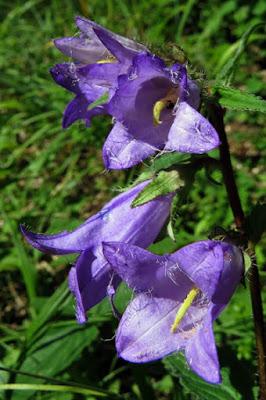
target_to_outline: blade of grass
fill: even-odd
[[[67,286],[67,281],[64,281],[61,285],[55,292],[48,300],[43,307],[38,315],[30,325],[27,331],[26,336],[27,340],[30,341],[32,340],[36,332],[51,318],[67,299],[70,295],[69,290]]]
[[[0,384],[0,391],[13,390],[11,391],[18,390],[32,390],[37,391],[60,392],[68,392],[86,395],[91,395],[101,397],[106,397],[112,399],[121,399],[121,396],[115,394],[108,391],[92,387],[88,388],[79,387],[67,385],[57,385],[35,384]]]

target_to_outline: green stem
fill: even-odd
[[[219,135],[221,143],[220,148],[220,156],[224,180],[231,208],[233,213],[236,226],[242,235],[243,243],[247,243],[247,235],[244,212],[243,211],[236,183],[232,166],[229,146],[224,126],[224,111],[220,105],[216,104],[210,104],[210,119],[213,125],[216,129]],[[249,282],[255,333],[256,341],[258,367],[259,383],[260,392],[259,397],[260,400],[266,400],[266,340],[264,328],[263,314],[263,310],[260,287],[259,273],[256,261],[254,248],[253,244],[249,242],[253,254],[249,277]]]

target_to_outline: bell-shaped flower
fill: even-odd
[[[163,60],[148,53],[140,53],[134,57],[132,65],[126,74],[118,76],[118,88],[107,107],[110,114],[115,118],[116,122],[104,145],[103,154],[105,166],[110,169],[121,169],[131,167],[158,151],[174,151],[200,154],[212,150],[220,144],[217,132],[209,122],[197,110],[199,106],[199,89],[195,82],[188,78],[185,66],[175,63],[171,68],[166,66]]]
[[[64,113],[63,122],[63,127],[67,127],[77,120],[82,118],[89,125],[91,116],[98,114],[106,113],[106,105],[111,97],[117,84],[117,78],[119,74],[125,73],[131,64],[133,58],[137,53],[147,49],[142,45],[131,40],[115,34],[92,21],[86,19],[81,17],[76,17],[76,23],[80,31],[80,37],[65,37],[54,41],[56,47],[64,54],[72,58],[74,62],[68,63],[58,64],[50,70],[55,81],[60,85],[73,92],[76,96],[68,105]],[[108,99],[103,100],[103,104],[99,105],[92,109],[88,109],[89,105],[105,95]]]
[[[116,346],[119,356],[131,362],[141,363],[159,359],[173,352],[184,351],[188,363],[192,370],[205,380],[211,383],[217,383],[221,382],[219,364],[213,331],[213,322],[227,305],[240,280],[243,273],[243,259],[241,251],[233,245],[223,242],[207,240],[188,245],[170,255],[158,256],[133,245],[122,243],[103,243],[103,250],[104,255],[118,276],[126,282],[135,291],[136,296],[127,307],[120,322],[116,335]]]
[[[77,320],[81,323],[86,321],[86,311],[99,302],[107,295],[107,289],[113,274],[108,263],[102,253],[102,242],[114,240],[135,244],[144,248],[148,247],[156,238],[164,224],[169,214],[172,199],[172,195],[160,197],[136,208],[131,208],[131,203],[138,194],[150,181],[146,181],[117,196],[104,206],[102,210],[88,219],[74,231],[70,232],[65,231],[58,234],[49,235],[39,234],[28,231],[25,227],[21,227],[23,235],[32,246],[43,252],[51,254],[61,254],[80,253],[75,266],[72,266],[69,277],[69,286],[76,299],[76,310]],[[111,284],[116,287],[120,280],[115,277]]]

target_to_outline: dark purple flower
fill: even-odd
[[[82,118],[89,125],[91,117],[96,114],[106,113],[106,105],[109,100],[104,100],[103,104],[92,109],[88,109],[89,105],[100,98],[105,94],[110,100],[117,83],[117,78],[119,74],[125,73],[131,64],[133,58],[137,53],[146,49],[145,47],[131,40],[115,34],[104,28],[94,22],[77,16],[76,23],[80,31],[80,37],[68,37],[55,40],[55,44],[58,49],[66,55],[72,58],[74,62],[59,64],[50,70],[55,81],[60,85],[73,92],[76,96],[68,105],[64,113],[63,122],[63,127],[67,127],[77,120]]]
[[[220,144],[218,134],[209,122],[196,110],[199,106],[199,89],[196,84],[188,78],[185,66],[176,64],[168,68],[161,59],[151,54],[142,52],[134,57],[132,64],[127,73],[118,77],[118,88],[107,106],[109,113],[117,120],[104,145],[103,154],[105,166],[111,169],[121,169],[131,167],[157,151],[161,150],[200,154],[213,149]]]
[[[60,254],[81,253],[75,265],[71,268],[69,279],[69,286],[76,299],[76,313],[78,321],[81,323],[86,321],[86,311],[99,302],[106,296],[107,289],[112,275],[109,264],[103,256],[102,251],[102,242],[114,240],[128,242],[146,248],[155,240],[166,220],[169,214],[172,197],[171,195],[158,198],[142,206],[135,208],[131,208],[131,204],[133,200],[143,188],[150,182],[146,181],[119,195],[106,204],[102,210],[87,220],[75,230],[71,232],[64,231],[58,234],[52,235],[37,234],[29,231],[22,227],[22,232],[29,243],[34,247],[41,251],[51,254]],[[115,277],[112,283],[115,288],[120,280]]]
[[[119,356],[129,361],[138,363],[156,360],[176,351],[184,351],[189,366],[201,377],[211,383],[219,383],[221,379],[219,369],[219,365],[212,326],[213,322],[227,305],[243,274],[243,263],[242,254],[238,248],[228,243],[207,240],[191,244],[170,255],[158,256],[133,245],[122,243],[103,243],[103,253],[115,272],[136,292],[136,296],[127,307],[121,320],[116,335],[116,346]]]

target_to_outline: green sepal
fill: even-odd
[[[243,251],[242,254],[243,254],[244,262],[245,275],[247,274],[252,265],[252,259],[251,257],[247,252]]]

